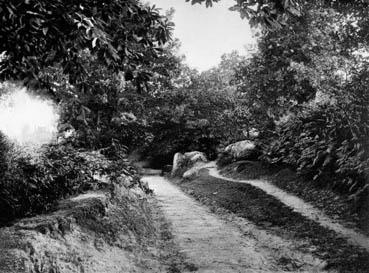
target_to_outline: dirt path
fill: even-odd
[[[246,183],[258,188],[270,195],[273,196],[289,207],[293,208],[293,210],[310,219],[329,229],[334,231],[347,239],[351,244],[362,247],[369,251],[369,238],[361,233],[351,229],[345,227],[336,221],[333,220],[323,213],[323,212],[299,198],[293,195],[286,192],[279,188],[264,180],[238,180],[230,178],[225,177],[219,173],[219,171],[215,168],[215,164],[207,166],[210,175],[216,178],[222,179],[227,181],[241,183]]]
[[[210,273],[222,272],[227,273],[268,272],[287,272],[291,271],[310,272],[320,272],[325,263],[311,256],[297,251],[294,244],[274,235],[269,234],[257,228],[246,220],[235,217],[231,222],[212,213],[205,207],[184,193],[165,178],[157,176],[146,176],[142,179],[152,188],[166,217],[172,224],[173,234],[182,251],[188,258],[188,262],[197,266],[197,272]]]

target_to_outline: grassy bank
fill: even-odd
[[[154,199],[137,190],[131,190],[121,186],[111,191],[104,191],[90,192],[60,201],[54,212],[20,220],[8,227],[0,228],[0,252],[4,254],[0,258],[0,273],[19,272],[38,272],[42,273],[57,272],[103,272],[107,273],[126,272],[143,272],[147,273],[166,272],[172,273],[181,272],[192,265],[186,265],[184,257],[179,252],[173,240],[170,224],[166,221]]]

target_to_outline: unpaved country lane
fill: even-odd
[[[281,247],[268,249],[268,246],[259,241],[253,234],[263,234],[263,232],[258,232],[246,233],[236,225],[224,220],[212,213],[205,207],[190,197],[184,194],[181,190],[164,178],[159,176],[146,176],[141,179],[148,183],[150,187],[154,192],[166,217],[172,224],[173,234],[177,243],[192,264],[196,265],[198,268],[197,272],[206,273],[213,273],[220,272],[228,273],[267,272],[287,272],[286,268],[279,265],[275,251],[281,252]],[[300,259],[306,259],[306,261],[300,261],[304,266],[299,270],[305,272],[321,272],[318,265],[323,263],[306,254],[299,253],[295,255],[291,254],[292,258],[300,257]],[[278,238],[277,243],[281,244],[281,238]],[[290,245],[286,243],[286,247]]]

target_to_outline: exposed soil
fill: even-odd
[[[178,188],[162,177],[156,176],[147,176],[142,179],[153,189],[166,218],[171,222],[174,238],[183,252],[188,258],[188,263],[194,266],[188,270],[199,272],[225,272],[229,273],[238,272],[321,272],[326,265],[324,261],[305,251],[300,251],[304,244],[285,239],[257,227],[253,224],[240,217],[224,212],[220,215],[212,212],[185,194]],[[210,195],[216,195],[212,189]]]
[[[327,262],[325,269],[332,269],[342,272],[368,272],[369,264],[369,253],[363,249],[353,246],[335,232],[323,227],[316,222],[303,216],[284,204],[276,198],[253,186],[248,184],[231,182],[209,176],[207,171],[202,171],[200,176],[194,179],[179,182],[180,187],[192,195],[198,200],[216,210],[220,208],[224,209],[250,221],[257,226],[285,239],[299,242],[303,241],[306,244],[300,244],[299,249],[301,251],[318,257]]]

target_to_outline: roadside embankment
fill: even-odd
[[[60,201],[54,211],[46,214],[19,220],[11,226],[0,228],[0,273],[27,272],[49,273],[54,272],[67,273],[71,272],[86,273],[149,272],[177,272],[183,265],[181,256],[172,241],[170,226],[166,221],[152,198],[146,195],[138,188],[130,189],[122,185],[115,185],[114,189],[86,193]]]

